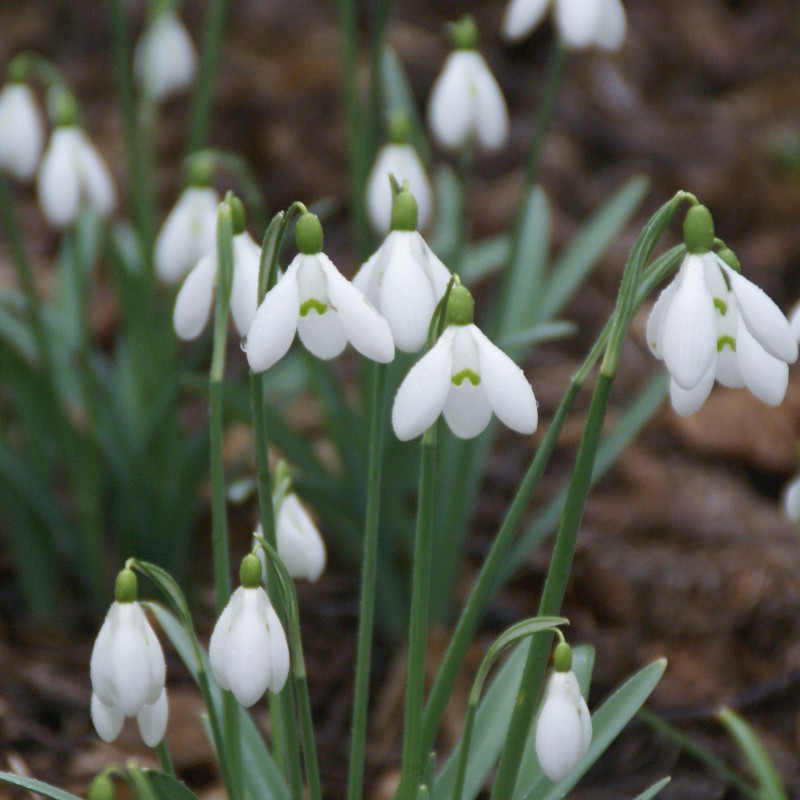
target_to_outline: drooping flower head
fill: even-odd
[[[353,285],[364,293],[388,322],[396,347],[403,352],[417,352],[425,343],[434,310],[444,294],[451,276],[450,272],[434,253],[417,230],[417,204],[407,184],[393,198],[392,229],[380,247],[362,266],[353,280]]]
[[[433,192],[426,172],[417,152],[409,141],[410,131],[410,122],[406,114],[402,111],[391,114],[388,129],[389,142],[380,149],[367,182],[366,195],[366,204],[371,223],[378,233],[383,234],[390,230],[393,199],[394,195],[388,176],[393,175],[401,185],[405,180],[416,199],[418,208],[418,228],[425,230],[431,221],[433,206]]]
[[[233,594],[214,628],[209,647],[209,657],[214,677],[222,688],[231,691],[242,706],[248,708],[258,701],[268,689],[276,694],[282,690],[288,676],[290,663],[288,645],[282,625],[261,584],[261,562],[257,556],[250,554],[243,559],[240,572],[241,585]]]
[[[452,432],[460,438],[469,439],[481,434],[494,412],[504,424],[521,433],[535,432],[538,422],[537,404],[531,387],[521,369],[473,324],[473,300],[467,289],[458,283],[451,289],[447,305],[447,327],[428,353],[410,371],[397,391],[392,412],[392,424],[397,437],[404,441],[412,439],[426,431],[442,413]]]
[[[543,19],[548,7],[552,5],[557,29],[560,37],[568,48],[579,49],[595,46],[611,51],[619,49],[624,40],[627,26],[624,8],[619,0],[510,0],[506,8],[501,26],[503,35],[508,40],[514,42],[520,41],[529,35]]]
[[[241,201],[233,196],[223,202],[229,203],[232,210],[233,230],[233,271],[230,301],[230,311],[236,328],[241,336],[245,336],[256,313],[257,293],[261,248],[250,236],[245,227],[244,209]],[[176,333],[181,339],[192,340],[201,334],[209,320],[216,286],[219,261],[216,244],[197,263],[186,278],[177,296],[173,316],[173,322]]]
[[[577,679],[571,668],[571,650],[564,641],[555,648],[554,659],[554,670],[549,679],[545,692],[544,700],[536,723],[535,740],[536,753],[543,771],[552,781],[557,782],[568,776],[585,756],[591,743],[592,731],[591,717],[586,702],[582,696]]]
[[[125,717],[136,717],[142,738],[148,746],[155,747],[163,738],[167,723],[168,707],[164,685],[166,672],[164,656],[157,638],[136,599],[136,576],[130,569],[124,569],[117,576],[115,599],[100,630],[93,649],[90,668],[92,688],[91,715],[97,733],[106,742],[114,741],[120,733]]]
[[[394,359],[394,345],[388,324],[361,292],[346,279],[322,251],[323,241],[322,227],[316,215],[306,212],[299,218],[296,228],[296,241],[299,252],[277,283],[266,295],[258,310],[247,335],[246,350],[250,367],[256,372],[264,371],[285,355],[297,332],[306,348],[314,355],[325,360],[333,358],[343,351],[348,341],[365,357],[386,364]]]
[[[21,77],[20,80],[9,80],[0,93],[0,169],[19,180],[28,181],[33,178],[42,152],[44,133],[43,121],[32,91]]]
[[[763,402],[777,407],[782,401],[788,384],[788,365],[798,358],[797,342],[783,313],[765,293],[741,275],[738,262],[731,251],[724,249],[717,254],[712,249],[715,245],[713,221],[705,206],[696,205],[687,214],[684,231],[688,252],[675,279],[660,295],[648,320],[647,339],[652,353],[664,362],[671,375],[670,393],[672,405],[678,414],[685,416],[698,410],[708,396],[715,380],[728,387],[746,387]]]
[[[428,121],[432,134],[441,146],[455,151],[474,141],[488,150],[496,150],[506,142],[509,129],[508,111],[502,92],[483,57],[477,51],[477,29],[471,17],[466,16],[453,26],[453,38],[456,49],[448,57],[432,89],[428,109]]]

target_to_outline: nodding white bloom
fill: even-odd
[[[131,570],[122,570],[117,579],[116,600],[112,605],[101,628],[93,649],[90,668],[92,688],[91,715],[97,733],[105,742],[113,741],[120,733],[125,717],[136,716],[142,738],[148,746],[155,747],[163,738],[167,724],[168,710],[165,686],[166,669],[162,649],[141,607],[136,601],[136,578]]]
[[[788,365],[798,358],[798,347],[790,326],[784,315],[771,299],[710,249],[714,242],[713,223],[707,209],[696,205],[687,215],[685,229],[689,251],[674,281],[662,292],[651,313],[647,327],[647,340],[653,354],[664,362],[671,375],[670,391],[673,408],[682,416],[692,414],[702,406],[716,380],[728,387],[746,387],[763,402],[776,407],[782,402],[788,385]],[[736,259],[730,251],[723,251],[729,261]]]
[[[331,261],[322,251],[322,229],[317,216],[306,212],[299,218],[296,229],[296,239],[299,252],[275,286],[268,292],[258,310],[247,335],[246,348],[249,365],[256,373],[266,370],[286,354],[297,331],[305,347],[320,359],[332,359],[343,351],[348,341],[365,357],[386,364],[394,359],[394,345],[388,324],[361,292],[342,276]]]
[[[211,315],[212,302],[214,297],[218,267],[218,256],[215,237],[213,246],[200,260],[187,276],[177,296],[173,316],[173,323],[177,335],[184,340],[194,339],[201,334]],[[235,224],[236,229],[242,228],[232,238],[233,260],[233,271],[230,301],[230,311],[235,326],[241,337],[246,335],[256,313],[261,249],[244,228],[243,211],[241,220]]]
[[[0,169],[19,180],[29,180],[33,178],[42,151],[44,135],[42,118],[31,90],[25,83],[9,82],[0,92]]]
[[[181,91],[191,85],[197,69],[197,55],[192,39],[178,16],[172,11],[163,11],[152,20],[145,30],[137,44],[134,59],[134,68],[136,77],[145,94],[158,101],[170,95]]]
[[[199,260],[216,246],[216,233],[217,211],[220,200],[216,190],[207,186],[190,186],[183,191],[175,205],[166,218],[156,239],[154,256],[156,271],[160,279],[166,282],[175,283],[183,279]]]
[[[577,679],[568,664],[565,669],[559,669],[559,661],[547,684],[543,703],[537,721],[535,735],[535,745],[538,758],[543,771],[552,781],[557,782],[567,777],[584,757],[591,743],[592,731],[591,717],[586,703],[581,694]],[[558,655],[559,648],[570,648],[565,644],[559,644],[556,649]]]
[[[73,125],[64,125],[54,130],[40,165],[38,176],[38,193],[43,212],[52,225],[63,228],[72,224],[83,207],[87,206],[102,216],[111,215],[116,203],[116,192],[109,170],[94,146],[83,130]]]
[[[797,303],[789,315],[789,323],[793,334],[796,340],[800,341],[800,303]]]
[[[210,662],[214,676],[222,688],[232,691],[238,702],[246,708],[257,702],[268,689],[274,693],[281,692],[288,676],[290,661],[287,640],[280,621],[260,583],[261,575],[261,563],[255,555],[247,555],[242,563],[243,585],[236,590],[221,615],[213,631],[209,648]]]
[[[782,495],[782,505],[785,515],[794,522],[800,522],[800,474],[789,482],[784,488]]]
[[[362,266],[353,280],[353,285],[364,293],[388,322],[396,347],[403,352],[418,352],[426,342],[430,323],[436,306],[444,294],[451,276],[449,271],[433,252],[423,238],[416,230],[416,205],[414,196],[405,188],[396,195],[392,230],[378,249]]]
[[[405,441],[424,433],[442,413],[452,432],[460,438],[467,439],[477,436],[487,425],[493,412],[509,427],[521,433],[535,432],[538,422],[537,404],[531,387],[520,368],[472,323],[472,298],[463,286],[453,286],[448,300],[447,317],[449,324],[433,347],[409,372],[397,392],[392,413],[393,428],[399,439]]]
[[[431,131],[438,142],[445,148],[458,149],[473,140],[488,150],[499,149],[508,138],[509,120],[506,104],[501,90],[484,59],[475,48],[477,41],[477,30],[470,18],[464,18],[453,28],[457,49],[449,55],[432,89],[428,109],[428,120]]]
[[[611,51],[619,49],[624,40],[627,26],[625,11],[620,0],[510,0],[506,8],[501,27],[503,36],[509,41],[516,42],[525,38],[536,28],[543,18],[549,6],[553,6],[556,26],[560,36],[568,48],[579,49],[595,46]]]

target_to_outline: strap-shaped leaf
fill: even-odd
[[[6,783],[23,788],[43,796],[52,800],[82,800],[80,797],[38,780],[20,776],[6,772],[0,772],[0,782]]]

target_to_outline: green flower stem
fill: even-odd
[[[432,555],[435,469],[436,463],[436,424],[422,436],[417,522],[415,534],[409,640],[408,671],[405,704],[402,767],[398,800],[410,800],[416,797],[427,753],[423,750],[422,724],[424,704],[424,683],[430,597],[430,580]]]
[[[468,202],[467,197],[472,177],[472,172],[474,160],[474,145],[469,141],[463,146],[458,155],[459,198],[458,217],[458,228],[454,251],[449,262],[453,273],[457,274],[459,272],[469,238]]]
[[[362,796],[367,716],[374,621],[380,511],[380,494],[383,459],[383,428],[386,406],[385,399],[386,365],[375,363],[371,366],[369,392],[369,455],[360,605],[350,749],[350,758],[348,778],[348,800],[359,800]]]
[[[228,771],[228,779],[230,783],[227,788],[232,800],[244,800],[242,757],[241,734],[239,721],[240,715],[240,707],[236,699],[231,691],[223,691],[222,695],[224,743],[224,757]]]
[[[163,738],[155,748],[157,753],[161,770],[172,777],[176,777],[173,763],[170,752],[165,740]]]
[[[202,54],[197,84],[190,114],[189,132],[187,137],[186,154],[190,155],[205,145],[207,140],[209,123],[212,108],[213,94],[218,69],[221,45],[225,30],[228,6],[228,0],[210,0],[208,14],[200,50]]]
[[[298,659],[295,655],[294,675],[301,732],[301,736],[310,800],[321,800],[321,790],[315,739],[306,672],[304,661],[301,656],[298,666]]]
[[[386,28],[388,23],[391,3],[387,0],[373,0],[373,25],[370,46],[371,53],[370,58],[371,67],[370,72],[369,137],[370,152],[374,153],[381,137],[383,102],[383,82],[382,78]]]

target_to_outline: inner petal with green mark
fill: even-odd
[[[722,352],[725,347],[729,347],[732,352],[736,353],[736,343],[734,337],[727,335],[725,335],[718,338],[717,343],[717,352]]]
[[[328,308],[327,304],[323,303],[318,300],[313,298],[309,298],[300,305],[300,317],[306,317],[310,311],[314,310],[320,315],[322,315],[326,312]]]
[[[464,368],[458,373],[453,375],[451,379],[453,384],[457,386],[461,385],[465,379],[470,381],[470,383],[474,386],[480,385],[480,377],[475,372],[468,368]]]

